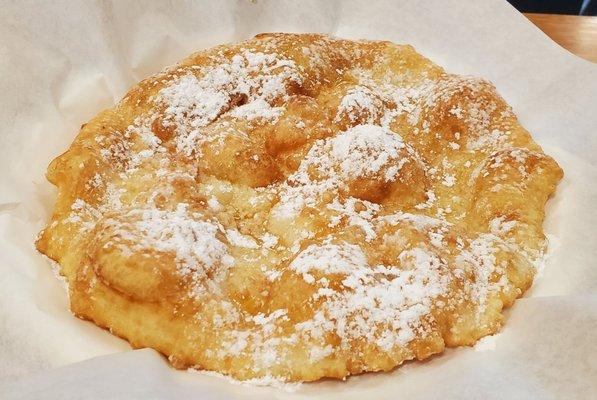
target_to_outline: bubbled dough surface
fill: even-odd
[[[53,218],[36,243],[40,251],[59,262],[69,285],[72,312],[128,340],[135,347],[152,347],[167,355],[174,366],[214,370],[242,379],[270,377],[288,381],[338,378],[367,371],[389,370],[407,360],[427,358],[449,346],[470,345],[483,336],[496,332],[502,323],[501,309],[508,306],[529,287],[546,245],[541,226],[546,202],[563,172],[536,144],[489,82],[448,74],[409,47],[386,42],[348,41],[318,35],[265,34],[239,44],[221,46],[194,54],[181,63],[139,83],[114,108],[106,110],[84,125],[68,151],[51,163],[47,178],[60,189]]]

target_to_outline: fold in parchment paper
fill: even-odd
[[[4,2],[0,16],[0,372],[0,399],[257,398],[391,398],[576,399],[597,397],[597,223],[597,66],[571,55],[551,41],[502,0],[471,2],[436,0],[421,2],[373,1],[140,1],[62,1],[46,2]],[[507,312],[508,318],[504,331],[474,347],[451,350],[424,363],[410,363],[391,373],[371,374],[350,378],[347,382],[325,381],[301,386],[291,393],[273,388],[246,388],[216,377],[174,370],[153,350],[130,351],[128,344],[91,324],[74,318],[68,311],[68,300],[60,281],[53,274],[50,262],[35,252],[33,241],[52,210],[56,190],[43,178],[48,162],[67,148],[82,124],[103,108],[113,105],[132,84],[197,50],[271,31],[324,32],[347,38],[382,39],[412,44],[418,51],[451,72],[480,76],[491,80],[539,144],[562,165],[566,175],[548,206],[545,226],[552,252],[531,290]]]

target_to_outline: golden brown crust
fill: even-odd
[[[262,34],[249,41],[198,52],[174,67],[140,82],[116,105],[85,124],[67,152],[55,159],[48,168],[48,178],[60,191],[51,222],[38,239],[36,248],[61,264],[61,272],[68,280],[72,312],[127,339],[133,347],[152,347],[167,355],[174,366],[214,370],[242,379],[273,377],[288,381],[307,380],[392,369],[406,360],[427,358],[448,346],[471,345],[482,336],[496,332],[502,323],[501,312],[531,285],[536,266],[545,248],[542,224],[545,204],[563,173],[533,140],[489,82],[448,74],[409,47],[382,42],[340,40],[322,35]]]

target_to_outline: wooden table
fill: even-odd
[[[590,61],[597,63],[597,17],[544,14],[524,13],[526,17],[557,43],[572,53]]]

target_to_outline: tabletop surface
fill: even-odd
[[[597,17],[547,14],[542,14],[524,13],[526,17],[557,43],[572,53],[590,61],[597,63]]]

